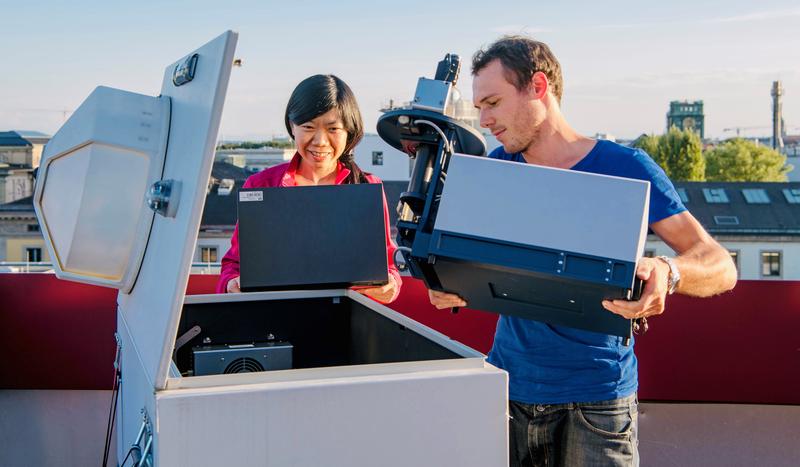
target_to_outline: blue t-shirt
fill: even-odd
[[[509,395],[511,400],[530,404],[535,403],[551,404],[610,400],[630,395],[638,389],[637,363],[632,344],[626,347],[620,337],[543,323],[516,317],[501,315],[497,327],[493,347],[489,355],[489,362],[510,372]],[[574,166],[572,170],[651,181],[649,223],[653,223],[686,210],[673,185],[661,168],[642,150],[625,147],[612,142],[600,140],[587,155]],[[490,158],[526,163],[521,153],[508,154],[500,146],[490,154]]]

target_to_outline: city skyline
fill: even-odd
[[[475,50],[506,33],[526,33],[549,44],[561,62],[565,84],[562,108],[568,120],[583,134],[607,133],[623,139],[664,131],[670,100],[704,100],[707,138],[734,137],[738,127],[742,136],[768,136],[771,130],[771,82],[781,80],[785,89],[783,112],[788,134],[800,134],[800,65],[793,51],[800,50],[800,35],[792,28],[800,16],[800,8],[788,1],[677,2],[642,6],[641,2],[613,1],[601,5],[580,1],[554,7],[518,2],[480,6],[451,2],[428,3],[414,0],[389,8],[373,3],[345,1],[335,7],[317,2],[289,5],[247,1],[159,3],[148,0],[129,6],[90,1],[4,6],[5,13],[28,21],[10,21],[0,34],[4,44],[11,44],[5,55],[0,93],[0,130],[34,130],[52,134],[98,84],[151,95],[158,93],[165,66],[225,30],[234,29],[240,33],[237,55],[244,65],[233,69],[220,132],[220,139],[259,139],[286,134],[282,115],[290,92],[301,79],[316,73],[335,73],[351,85],[359,101],[367,130],[373,133],[380,106],[411,99],[418,76],[432,77],[437,62],[449,51],[462,56],[462,71],[458,86],[463,96],[471,99],[470,59]]]

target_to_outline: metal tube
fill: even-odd
[[[139,462],[138,467],[144,467],[145,465],[146,460],[152,445],[153,438],[151,435],[148,439],[144,449],[141,452],[142,457],[141,457]]]
[[[414,212],[415,215],[419,216],[423,208],[432,172],[432,159],[429,146],[425,144],[421,144],[416,151],[415,161],[410,178],[408,190],[400,195],[401,201],[407,203]]]

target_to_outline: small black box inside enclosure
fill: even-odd
[[[266,343],[210,345],[193,347],[194,371],[195,376],[205,375],[243,373],[288,369],[292,369],[292,345],[287,342],[270,342]]]

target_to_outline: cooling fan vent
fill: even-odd
[[[292,356],[293,346],[289,342],[273,340],[268,342],[239,344],[206,345],[193,347],[193,371],[194,376],[245,373],[292,369]]]
[[[264,368],[260,362],[253,358],[249,357],[241,357],[234,360],[228,364],[224,371],[224,374],[243,373],[257,372],[264,371]]]

